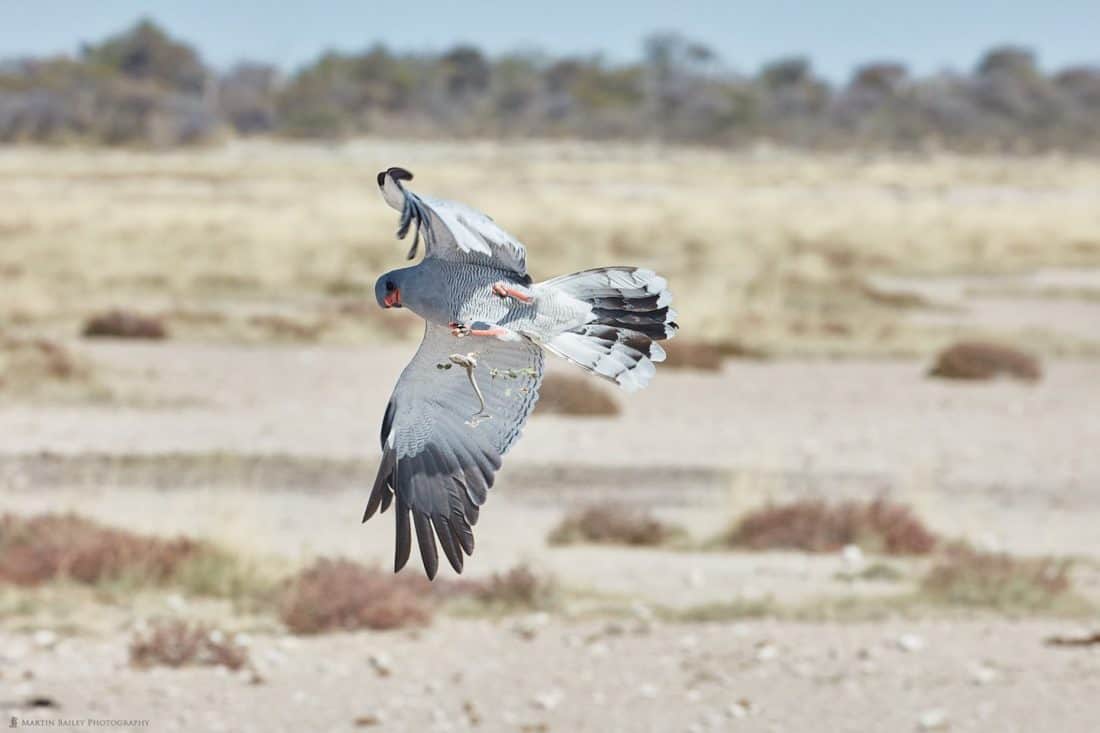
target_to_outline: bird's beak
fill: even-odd
[[[385,295],[383,301],[385,308],[401,307],[400,294],[400,289],[396,287],[393,291]]]

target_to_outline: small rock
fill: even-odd
[[[564,698],[564,693],[560,690],[556,689],[536,694],[532,700],[534,706],[544,710],[553,710],[561,703]]]
[[[609,652],[609,648],[607,644],[603,642],[590,643],[588,647],[589,652],[592,656],[599,657],[606,656]]]
[[[769,642],[764,642],[757,645],[756,658],[759,661],[767,661],[775,658],[778,654],[777,648]]]
[[[380,652],[379,654],[371,654],[368,658],[368,662],[377,675],[381,677],[388,677],[392,672],[392,663],[389,656]]]
[[[549,614],[542,612],[526,616],[516,621],[512,628],[514,633],[521,638],[528,640],[534,639],[542,628],[548,625],[549,621]]]
[[[706,581],[705,576],[701,568],[695,567],[689,572],[687,578],[687,585],[692,588],[702,588],[705,584]]]
[[[920,635],[906,633],[899,636],[896,641],[898,647],[902,650],[908,652],[915,652],[923,650],[926,646],[926,642]]]
[[[43,629],[35,632],[33,636],[33,640],[36,646],[43,649],[51,649],[58,643],[58,635],[52,631]]]
[[[947,717],[945,711],[938,709],[934,709],[923,712],[918,720],[918,726],[921,731],[930,731],[945,730],[947,727]]]
[[[984,663],[976,663],[970,667],[970,674],[974,683],[980,685],[986,685],[995,681],[998,675],[996,669],[989,665]]]
[[[356,717],[353,722],[356,727],[370,727],[380,725],[382,721],[379,715],[368,713]]]
[[[627,627],[622,623],[618,621],[613,620],[604,624],[601,632],[603,636],[612,637],[625,635],[627,631]]]
[[[848,544],[842,550],[842,556],[845,567],[849,572],[858,572],[863,569],[865,558],[862,550],[858,545]]]
[[[482,719],[480,712],[472,700],[465,700],[463,703],[463,710],[467,718],[467,720],[471,726],[477,726],[481,723]]]
[[[643,698],[652,699],[657,697],[658,691],[657,686],[647,683],[641,686],[638,690],[638,694]]]
[[[726,713],[728,717],[736,719],[742,719],[747,717],[749,713],[749,707],[741,701],[737,701],[726,708]]]

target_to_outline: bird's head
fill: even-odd
[[[402,275],[401,271],[392,271],[383,275],[376,281],[375,288],[376,299],[379,306],[384,309],[404,307],[401,300],[401,287]]]
[[[405,194],[401,182],[413,180],[413,174],[406,169],[399,167],[391,167],[377,174],[377,182],[383,197],[387,204],[398,211],[402,211],[405,205]]]

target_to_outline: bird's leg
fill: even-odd
[[[471,427],[475,427],[485,420],[491,419],[491,414],[487,413],[485,400],[474,375],[474,371],[478,364],[475,351],[465,354],[451,354],[449,358],[451,362],[466,369],[469,381],[480,403],[480,408],[474,415],[470,417],[466,424]]]
[[[494,324],[478,321],[468,324],[455,321],[448,324],[451,330],[452,335],[459,338],[467,336],[492,337],[507,341],[519,339],[518,335],[506,328]]]
[[[492,285],[492,293],[503,298],[512,298],[524,304],[529,304],[533,302],[534,297],[530,292],[515,285],[504,281],[498,281]]]

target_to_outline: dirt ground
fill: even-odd
[[[22,717],[146,719],[150,730],[207,731],[688,731],[1057,731],[1086,733],[1100,729],[1100,651],[1044,647],[1045,636],[1066,631],[1065,624],[1042,622],[926,622],[863,624],[797,624],[766,621],[717,625],[654,625],[636,621],[606,623],[549,621],[528,640],[513,631],[512,622],[445,620],[422,632],[341,634],[305,639],[258,636],[249,643],[264,681],[254,685],[253,676],[207,669],[135,671],[126,664],[125,647],[117,637],[65,639],[52,648],[40,648],[24,636],[0,634],[5,657],[4,698],[35,695],[58,701],[59,708],[11,712]]]
[[[843,556],[545,545],[546,534],[570,505],[599,497],[636,501],[704,540],[744,510],[786,497],[888,497],[910,504],[935,530],[991,548],[1082,557],[1077,583],[1083,595],[1100,599],[1100,463],[1094,457],[1100,438],[1100,363],[1048,360],[1040,383],[950,384],[925,378],[922,362],[730,362],[718,373],[663,371],[648,391],[620,398],[624,413],[614,418],[534,417],[506,463],[477,528],[478,547],[465,572],[474,579],[527,560],[582,598],[560,612],[497,618],[442,617],[424,631],[291,637],[277,627],[226,618],[224,610],[194,609],[245,630],[260,680],[219,668],[137,671],[126,664],[130,628],[144,618],[189,607],[186,599],[156,597],[104,608],[73,607],[7,621],[0,633],[0,711],[7,717],[146,719],[150,730],[464,730],[509,731],[1098,730],[1100,721],[1100,647],[1052,648],[1045,638],[1087,632],[1094,618],[1011,619],[989,614],[888,615],[885,619],[799,622],[771,618],[692,623],[661,621],[661,610],[745,601],[804,608],[826,599],[870,598],[904,592],[905,583],[843,580]],[[24,514],[67,509],[133,530],[204,537],[291,568],[319,555],[342,555],[386,565],[393,554],[390,516],[358,524],[375,460],[380,410],[412,347],[238,347],[175,344],[80,344],[129,397],[126,404],[6,405],[0,411],[0,510]],[[893,563],[911,577],[921,560]]]

